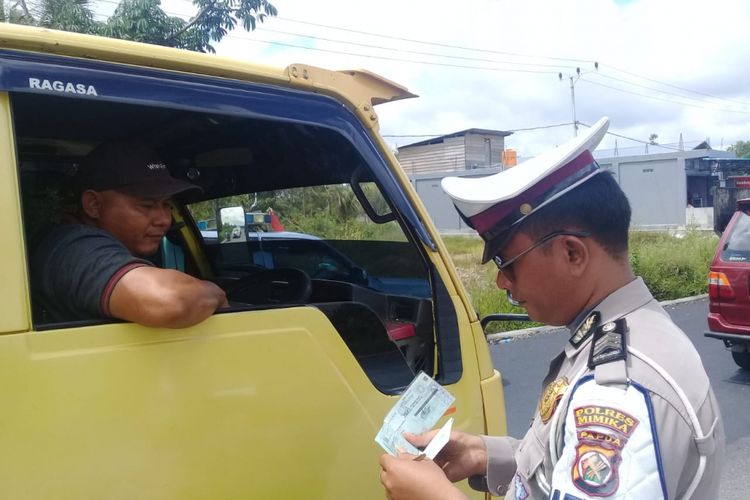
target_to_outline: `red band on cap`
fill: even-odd
[[[499,202],[486,210],[469,218],[472,226],[480,235],[495,227],[501,222],[508,218],[514,218],[503,225],[510,226],[524,215],[518,211],[522,204],[535,202],[537,207],[543,200],[537,199],[548,191],[552,191],[554,187],[586,166],[591,165],[594,161],[593,155],[587,150],[571,161],[526,190],[517,197]]]

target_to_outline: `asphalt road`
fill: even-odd
[[[721,341],[704,337],[708,307],[706,298],[665,307],[673,319],[687,334],[701,355],[706,370],[710,378],[723,415],[727,439],[727,453],[722,476],[721,500],[743,500],[749,497],[747,486],[750,475],[746,465],[750,463],[750,371],[744,371],[735,365],[729,352],[725,350]],[[549,360],[558,354],[567,340],[564,329],[490,346],[494,364],[503,374],[508,428],[508,435],[521,437],[527,430],[541,391],[541,382],[547,372]]]

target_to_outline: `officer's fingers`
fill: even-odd
[[[408,441],[413,445],[419,448],[424,448],[432,440],[435,435],[440,430],[433,430],[420,434],[416,435],[411,433],[404,433],[404,438]]]

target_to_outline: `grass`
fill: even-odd
[[[714,234],[691,230],[680,236],[676,236],[663,232],[630,232],[630,258],[635,274],[642,277],[657,300],[668,300],[705,293],[707,289],[707,272],[719,239]],[[524,310],[510,305],[502,291],[497,289],[495,282],[497,271],[492,261],[481,266],[482,240],[476,236],[447,236],[443,239],[457,268],[460,277],[480,317],[491,313],[524,312]],[[528,327],[535,324],[515,322],[499,325],[505,330]]]
[[[480,264],[483,246],[482,240],[477,236],[448,236],[443,239],[456,267],[459,276],[471,299],[473,305],[479,316],[482,317],[490,313],[525,313],[525,309],[512,306],[507,300],[504,292],[498,289],[495,282],[497,274],[497,268],[491,261],[484,265]],[[503,330],[510,330],[537,325],[536,323],[522,322],[505,322],[501,325]],[[490,326],[495,330],[500,323],[495,323]]]
[[[668,300],[705,293],[707,289],[707,276],[709,267],[718,243],[718,238],[712,233],[705,233],[698,231],[689,231],[679,238],[665,233],[637,232],[630,233],[630,253],[631,263],[637,275],[641,275],[657,300]]]

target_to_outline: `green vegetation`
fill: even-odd
[[[286,230],[312,234],[324,239],[345,240],[406,241],[402,230],[396,222],[380,224],[371,221],[349,185],[343,184],[306,187],[238,195],[191,204],[188,208],[195,221],[216,219],[218,210],[223,207],[240,206],[246,212],[267,212],[269,208],[274,210]],[[376,214],[387,214],[390,209],[374,183],[361,183],[362,190]]]
[[[103,36],[203,52],[216,52],[211,42],[217,42],[238,26],[248,31],[254,30],[258,22],[263,22],[268,16],[277,16],[277,9],[267,0],[191,0],[198,12],[189,20],[169,15],[162,9],[160,0],[121,0],[112,15],[104,21],[97,20],[96,0],[18,0],[14,2],[0,4],[0,21]]]
[[[727,150],[735,153],[738,158],[746,158],[750,157],[750,141],[737,141],[735,144],[728,147]]]
[[[643,278],[657,300],[668,300],[705,293],[707,289],[707,272],[719,239],[714,234],[691,230],[679,238],[662,232],[632,232],[630,238],[630,250],[631,260],[635,273]],[[495,281],[497,270],[492,262],[480,266],[482,242],[477,236],[451,236],[443,238],[457,268],[459,275],[471,298],[472,302],[480,317],[490,313],[525,312],[510,305],[506,299],[504,293],[496,288]],[[499,325],[506,330],[533,326],[528,323]]]
[[[665,233],[643,232],[631,232],[630,247],[631,263],[637,275],[642,276],[654,296],[658,300],[668,300],[705,293],[707,292],[707,276],[710,264],[719,240],[714,234],[691,230],[681,237],[675,237]]]
[[[496,266],[491,262],[484,265],[479,264],[482,255],[483,241],[477,236],[449,236],[443,238],[462,282],[472,300],[472,304],[480,317],[493,313],[525,313],[524,309],[512,306],[507,300],[504,292],[498,289],[495,283],[497,272]],[[526,322],[503,322],[490,325],[491,329],[509,330],[537,326],[539,324]]]

